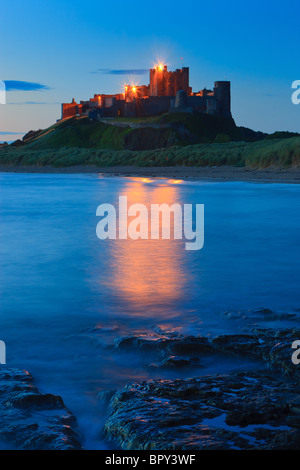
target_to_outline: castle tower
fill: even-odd
[[[150,70],[150,96],[175,96],[178,91],[183,90],[188,96],[191,90],[189,86],[189,68],[185,67],[181,69],[178,69],[173,72],[169,72],[166,65],[161,64]]]
[[[181,71],[182,77],[182,88],[181,88],[188,96],[189,92],[189,67],[183,67]],[[178,91],[177,89],[176,91]]]
[[[168,75],[167,66],[159,65],[157,66],[156,66],[152,69],[150,69],[150,96],[163,96],[167,93],[165,89],[168,82]]]
[[[231,85],[230,81],[217,81],[214,85],[214,95],[217,99],[218,100],[219,108],[220,115],[227,117],[231,117]]]

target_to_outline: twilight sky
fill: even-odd
[[[14,0],[1,3],[0,34],[0,80],[4,80],[7,86],[6,105],[0,104],[0,141],[13,141],[31,129],[45,128],[60,117],[60,102],[87,99],[95,93],[110,93],[121,92],[123,84],[130,81],[141,84],[149,84],[149,74],[142,71],[151,67],[159,60],[164,61],[170,69],[190,66],[190,82],[195,92],[205,87],[212,88],[215,80],[232,80],[232,112],[237,124],[264,131],[287,130],[300,132],[300,105],[296,106],[291,103],[291,85],[294,80],[300,80],[299,59],[300,33],[299,17],[300,9],[299,0],[215,0],[211,2],[200,0],[163,0],[148,2],[139,1],[65,0]]]

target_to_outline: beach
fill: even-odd
[[[214,167],[186,167],[182,166],[150,167],[125,166],[103,167],[99,167],[92,165],[82,165],[66,167],[38,166],[24,166],[0,165],[0,172],[23,173],[68,174],[77,174],[98,173],[106,175],[119,176],[135,176],[144,177],[167,178],[187,180],[237,181],[243,181],[267,183],[285,183],[300,184],[300,168],[293,168],[283,169],[269,167],[265,169],[254,169],[247,167],[222,166]]]

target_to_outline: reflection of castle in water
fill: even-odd
[[[183,240],[154,240],[150,238],[146,240],[115,240],[112,246],[110,266],[112,271],[109,283],[113,284],[114,288],[121,300],[138,310],[142,314],[144,307],[153,307],[165,304],[170,304],[178,300],[182,297],[186,281],[186,275],[184,265],[185,250]],[[151,204],[162,203],[172,204],[178,202],[178,184],[147,185],[142,178],[136,178],[128,183],[123,194],[127,196],[129,205],[138,201],[149,208]]]

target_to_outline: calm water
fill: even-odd
[[[0,338],[7,343],[7,365],[30,370],[41,390],[60,394],[78,418],[87,448],[102,448],[106,445],[99,436],[104,417],[97,395],[99,391],[119,387],[131,380],[153,377],[144,367],[145,358],[113,353],[100,346],[111,344],[115,337],[132,333],[143,334],[162,331],[176,331],[195,334],[214,334],[237,331],[237,323],[223,318],[222,313],[229,310],[246,310],[261,307],[293,312],[298,308],[299,277],[300,189],[298,185],[274,184],[195,182],[108,177],[93,175],[1,174],[1,227],[0,244],[1,266],[1,313]],[[96,236],[96,207],[102,203],[117,203],[119,195],[127,195],[129,203],[205,203],[205,247],[200,251],[186,252],[183,242],[177,240],[99,241]],[[225,362],[205,364],[208,371],[223,370],[230,366]],[[229,367],[244,367],[244,363],[237,361]]]

